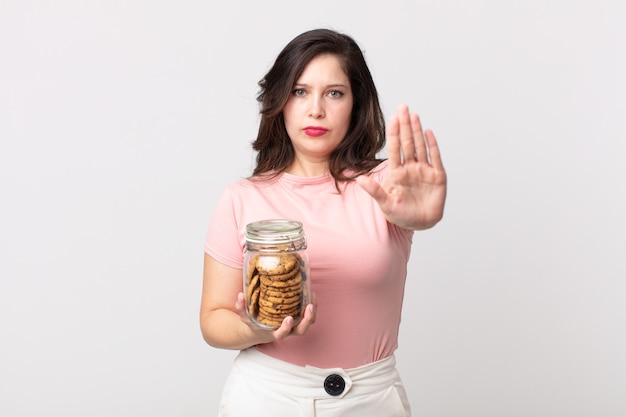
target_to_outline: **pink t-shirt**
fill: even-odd
[[[333,178],[328,175],[316,177],[300,177],[283,173],[278,179],[270,181],[241,180],[228,186],[218,201],[206,238],[205,252],[220,262],[230,267],[241,269],[243,264],[246,225],[251,222],[268,219],[286,219],[302,221],[307,240],[307,251],[310,263],[311,287],[317,298],[317,312],[316,321],[304,336],[291,336],[283,340],[256,346],[259,350],[273,357],[302,366],[353,368],[386,358],[396,350],[407,268],[413,232],[388,223],[375,200],[353,181],[341,185],[342,193],[337,192]],[[377,166],[373,175],[381,182],[388,166],[386,161]]]

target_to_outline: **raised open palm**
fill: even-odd
[[[387,137],[389,166],[387,175],[382,185],[370,177],[363,175],[357,178],[357,183],[362,187],[377,201],[389,222],[404,228],[415,230],[427,229],[433,226],[442,218],[446,198],[447,178],[435,136],[431,130],[423,131],[418,115],[409,113],[407,105],[400,105],[398,109],[398,114],[389,120]]]

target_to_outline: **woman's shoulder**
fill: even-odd
[[[387,172],[389,163],[388,159],[385,159],[380,161],[380,163],[370,170],[370,175],[377,179],[382,180],[380,179],[384,178]]]
[[[374,167],[371,171],[372,173],[387,169],[389,162],[389,160],[387,159],[382,159],[377,166]]]
[[[372,161],[373,166],[367,171],[363,173],[366,175],[375,175],[380,173],[386,171],[388,164],[388,159],[381,159],[376,161]],[[354,177],[360,175],[359,172],[364,172],[357,169],[346,168],[342,173],[347,177]]]
[[[239,179],[231,182],[226,185],[226,191],[231,193],[244,192],[247,190],[256,189],[263,189],[270,188],[278,182],[279,182],[280,176],[274,176],[262,175],[260,176],[252,176],[244,178]]]

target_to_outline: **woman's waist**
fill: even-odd
[[[328,393],[324,387],[332,379],[335,383],[339,382],[344,385],[340,394],[349,392],[353,395],[364,395],[376,392],[399,381],[399,377],[396,367],[396,360],[393,354],[381,360],[353,368],[301,366],[278,359],[262,352],[257,348],[251,348],[241,352],[234,362],[241,372],[270,385],[289,385],[290,390],[299,390],[301,395],[317,397],[326,397]]]

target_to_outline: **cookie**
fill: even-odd
[[[265,302],[272,303],[280,305],[291,305],[295,303],[299,303],[301,299],[300,293],[290,297],[284,296],[273,296],[266,293],[261,293],[260,300],[263,300]]]
[[[249,285],[250,281],[254,275],[258,273],[256,266],[258,256],[252,258],[248,260],[248,266],[246,280],[246,284]]]
[[[249,298],[249,302],[248,311],[250,316],[255,317],[258,313],[259,309],[259,305],[258,301],[259,301],[260,288],[258,286],[252,293],[251,297]]]
[[[256,316],[271,317],[269,318],[286,317],[292,315],[299,316],[301,309],[299,305],[288,309],[282,310],[278,310],[267,306],[259,305],[259,309]]]
[[[261,274],[272,275],[284,274],[294,269],[299,263],[299,257],[293,254],[281,254],[279,255],[259,255],[256,259],[256,267]]]
[[[292,278],[300,271],[300,267],[297,263],[295,267],[291,270],[283,274],[266,274],[259,272],[260,273],[265,276],[275,281],[287,281]]]
[[[292,311],[299,308],[301,303],[300,300],[295,301],[288,304],[274,303],[270,301],[264,300],[261,297],[259,300],[259,308],[271,313],[278,314],[284,311]]]
[[[259,310],[259,312],[257,316],[257,318],[263,318],[275,320],[281,320],[281,321],[286,317],[290,316],[294,318],[299,318],[301,313],[299,310],[295,310],[286,312],[279,313],[275,313],[262,310]]]
[[[280,320],[276,320],[261,318],[257,320],[257,321],[262,324],[273,328],[277,328],[281,326],[282,322],[284,319]]]
[[[253,276],[252,277],[249,282],[246,291],[246,299],[249,301],[251,298],[252,294],[259,286],[259,275],[257,274]]]
[[[267,287],[281,288],[294,287],[298,285],[302,282],[302,277],[300,273],[297,273],[295,276],[288,280],[284,281],[277,281],[273,280],[271,276],[265,275],[260,275],[261,283]]]
[[[261,283],[260,288],[262,293],[267,297],[291,298],[297,296],[301,296],[302,292],[300,286],[286,287],[284,292],[281,288],[269,287],[262,284]]]
[[[270,317],[274,318],[281,317],[286,317],[290,315],[299,315],[301,309],[299,305],[297,306],[291,307],[288,309],[281,310],[275,309],[271,307],[259,305],[259,309],[257,313],[258,316]]]

